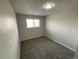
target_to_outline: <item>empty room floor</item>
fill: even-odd
[[[72,59],[74,54],[74,52],[72,52],[72,51],[57,43],[52,40],[47,38],[48,37],[38,37],[40,38],[29,39],[31,40],[26,40],[21,42],[21,59]]]

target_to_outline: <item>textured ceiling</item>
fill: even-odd
[[[14,8],[16,13],[24,14],[31,15],[38,15],[42,16],[51,15],[49,14],[53,13],[60,11],[65,10],[72,8],[77,7],[77,0],[11,0],[11,2]],[[46,10],[42,7],[43,5],[44,4],[48,1],[52,1],[57,5],[55,7],[49,10]]]

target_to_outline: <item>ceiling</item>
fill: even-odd
[[[77,7],[77,0],[11,0],[11,2],[14,8],[16,13],[24,14],[31,15],[35,15],[46,16],[51,14],[57,12],[68,9],[72,8]],[[55,3],[57,5],[55,7],[49,10],[46,10],[42,7],[43,5],[44,4],[48,1],[51,1]]]

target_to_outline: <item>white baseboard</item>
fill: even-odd
[[[74,52],[77,52],[75,50],[69,47],[68,46],[61,43],[57,41],[50,37],[46,36],[48,38],[56,42],[61,45]],[[34,37],[34,38],[38,38],[39,37]],[[22,41],[26,41],[24,40],[19,40]],[[43,36],[38,36],[41,37]],[[26,39],[29,40],[30,40],[30,39]],[[31,40],[32,39],[33,39],[32,37]]]
[[[20,40],[20,42],[33,39],[36,38],[43,37],[45,35],[41,35],[43,36],[40,36],[29,38],[25,40]]]
[[[50,37],[46,36],[48,38],[56,42],[61,45],[74,52],[77,52],[75,50],[70,47],[67,46],[55,40]]]

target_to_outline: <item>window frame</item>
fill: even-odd
[[[40,26],[40,19],[38,18],[27,18],[26,21],[26,25],[27,29],[34,28],[39,28]],[[32,19],[33,21],[33,27],[28,27],[27,24],[27,20],[29,20]],[[34,20],[39,20],[39,25],[37,26],[35,26]]]

